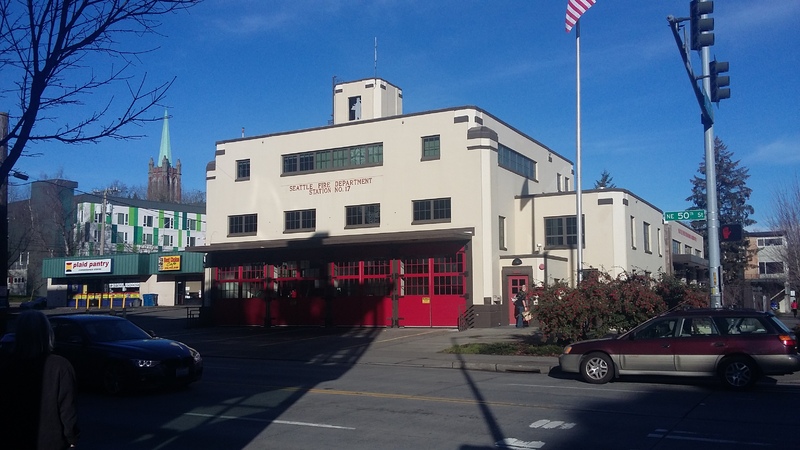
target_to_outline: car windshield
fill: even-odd
[[[99,342],[105,342],[127,340],[131,340],[148,339],[152,337],[149,334],[134,324],[126,320],[104,320],[87,323],[85,325],[86,331],[92,341]]]

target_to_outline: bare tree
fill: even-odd
[[[786,245],[777,247],[781,257],[787,267],[789,281],[793,287],[800,286],[800,180],[796,175],[792,183],[784,185],[775,192],[774,198],[773,211],[767,222],[773,230],[782,234]]]
[[[0,77],[13,82],[11,88],[4,87],[0,94],[0,101],[15,106],[9,114],[9,133],[0,140],[0,146],[8,145],[8,155],[0,166],[0,184],[4,181],[30,142],[55,141],[66,143],[96,142],[104,138],[127,139],[142,137],[123,134],[122,129],[127,125],[159,120],[161,117],[146,117],[148,110],[153,106],[159,105],[174,80],[148,88],[146,74],[137,81],[127,75],[136,57],[147,50],[123,50],[117,40],[125,34],[143,34],[154,33],[163,15],[191,7],[202,0],[0,0]],[[108,101],[82,115],[83,99],[100,92],[122,82],[127,86],[129,98],[123,101],[110,97]],[[108,58],[108,73],[97,73],[96,58]]]

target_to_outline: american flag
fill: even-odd
[[[566,32],[570,32],[573,27],[580,18],[597,0],[569,0],[568,3],[566,13]]]

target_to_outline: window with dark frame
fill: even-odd
[[[228,235],[251,235],[257,233],[257,214],[249,214],[245,215],[236,215],[228,217],[229,224]]]
[[[422,138],[422,159],[427,160],[440,159],[440,135],[434,136],[428,136]]]
[[[536,168],[537,162],[501,144],[498,144],[498,165],[503,168],[532,180],[537,181]]]
[[[325,171],[372,166],[378,166],[383,164],[383,143],[374,143],[370,144],[347,147],[283,155],[283,174],[325,172]]]
[[[419,222],[444,221],[449,221],[451,218],[451,198],[441,198],[439,199],[417,200],[413,201],[413,222]]]
[[[566,247],[573,248],[577,243],[577,221],[575,216],[563,216],[561,217],[551,217],[545,218],[545,246],[550,248],[555,247]],[[582,241],[585,247],[585,230]],[[585,215],[582,219],[585,224]]]
[[[380,222],[380,204],[368,204],[364,205],[346,206],[346,226],[354,227],[359,226],[379,226]]]
[[[645,253],[652,253],[651,244],[651,227],[649,223],[643,221],[643,230],[644,248]]]
[[[308,210],[286,211],[285,214],[285,231],[310,231],[315,229],[316,225],[316,209],[310,209]]]
[[[249,158],[244,160],[236,160],[236,180],[249,180],[250,176],[250,162]]]

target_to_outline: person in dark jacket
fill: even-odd
[[[36,310],[29,310],[20,314],[16,321],[15,341],[11,354],[0,363],[0,397],[3,401],[0,407],[0,437],[3,441],[2,448],[25,450],[58,450],[76,447],[79,433],[77,424],[75,372],[70,363],[63,357],[51,354],[53,343],[53,333],[46,315]]]

